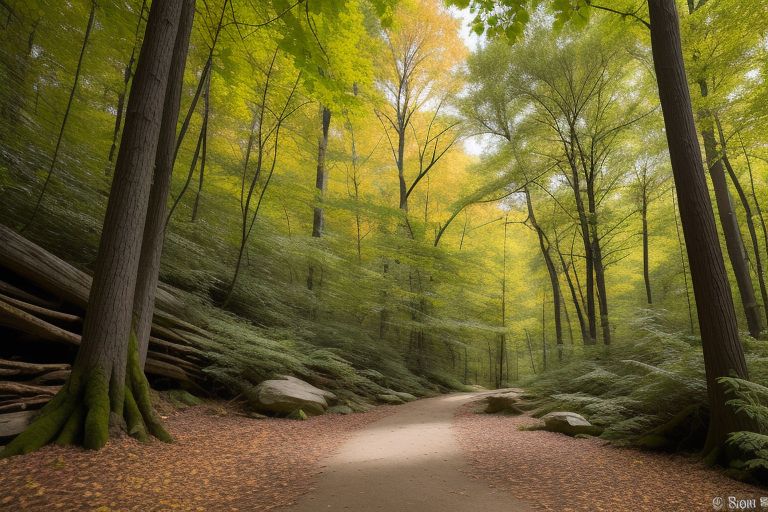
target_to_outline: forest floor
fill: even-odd
[[[560,512],[687,512],[721,510],[713,507],[713,500],[719,497],[726,501],[722,510],[737,510],[728,508],[728,497],[756,501],[744,510],[767,510],[760,506],[760,496],[768,496],[767,490],[730,479],[720,471],[706,466],[695,458],[678,455],[638,451],[634,449],[614,447],[597,438],[578,439],[546,431],[522,431],[518,428],[540,422],[532,417],[477,414],[474,406],[466,406],[459,409],[454,422],[454,430],[464,453],[473,469],[474,475],[518,498],[524,499],[536,505],[536,510]]]
[[[606,511],[713,511],[712,498],[734,496],[757,500],[768,491],[736,482],[688,457],[646,453],[611,447],[597,439],[577,439],[541,431],[520,431],[518,427],[537,421],[532,418],[474,414],[476,394],[454,394],[348,416],[328,415],[302,421],[245,418],[219,406],[205,405],[167,414],[165,421],[177,442],[140,444],[129,438],[113,441],[101,452],[48,447],[30,455],[0,460],[0,510],[101,510],[176,510],[317,512],[325,509],[353,512],[451,512]]]
[[[161,511],[268,511],[292,503],[302,494],[310,491],[319,469],[319,461],[330,454],[355,431],[392,413],[395,406],[378,407],[365,414],[319,416],[305,421],[281,419],[254,419],[234,414],[233,410],[216,405],[203,405],[169,413],[163,421],[176,440],[170,444],[154,441],[144,444],[127,437],[112,441],[99,452],[49,446],[29,455],[0,460],[0,511],[7,511]]]

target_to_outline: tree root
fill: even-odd
[[[172,438],[162,425],[151,403],[150,388],[139,362],[136,338],[131,334],[128,352],[125,383],[121,385],[112,384],[103,370],[96,368],[86,372],[74,367],[68,380],[59,392],[41,411],[26,430],[15,438],[0,454],[0,458],[32,452],[52,442],[62,446],[79,445],[89,449],[101,449],[109,439],[111,414],[125,419],[128,434],[141,441],[147,441],[151,435],[165,442],[171,442]]]

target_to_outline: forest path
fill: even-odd
[[[288,512],[348,511],[421,512],[465,512],[471,510],[481,510],[485,512],[526,512],[534,510],[531,506],[503,491],[489,486],[486,482],[470,477],[472,473],[455,437],[455,431],[451,428],[456,410],[481,394],[455,394],[412,402],[398,407],[396,412],[359,430],[339,448],[336,454],[321,463],[323,471],[314,490],[301,498],[295,505],[281,510]]]

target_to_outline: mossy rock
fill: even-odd
[[[177,408],[184,408],[199,405],[203,403],[201,399],[184,390],[177,389],[167,391],[166,394],[167,399]]]
[[[405,403],[403,399],[398,396],[394,394],[380,394],[376,396],[380,402],[391,405],[399,405]]]
[[[307,414],[301,409],[296,409],[287,415],[287,418],[290,419],[304,421],[302,420],[307,420],[308,418]]]
[[[337,414],[344,415],[351,414],[355,412],[350,406],[346,405],[335,405],[337,406],[332,406],[327,409],[326,414]]]
[[[370,369],[366,369],[356,372],[360,375],[378,384],[382,384],[386,381],[386,377],[383,374],[376,370]]]
[[[405,392],[400,392],[394,391],[396,392],[391,393],[396,396],[405,402],[411,402],[417,400],[417,397],[412,394]]]
[[[346,404],[356,413],[364,413],[369,411],[375,407],[368,402],[362,401],[350,401]]]

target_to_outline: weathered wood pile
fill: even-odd
[[[13,435],[22,429],[32,414],[55,394],[67,378],[72,360],[51,361],[45,354],[36,353],[35,361],[23,361],[23,354],[35,353],[34,343],[42,348],[51,343],[74,347],[80,344],[80,332],[91,285],[91,277],[6,227],[0,224],[0,335],[2,339],[0,366],[0,437]],[[183,319],[184,307],[169,287],[162,285],[158,292],[145,370],[150,377],[165,378],[184,386],[199,388],[206,382],[202,369],[209,364],[202,347],[208,346],[212,335],[203,329]],[[75,350],[63,351],[74,355]]]

